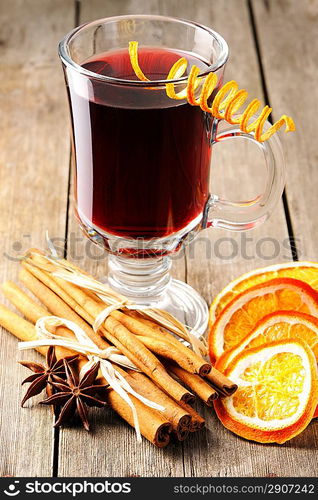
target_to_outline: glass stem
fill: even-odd
[[[150,305],[159,302],[171,282],[170,270],[171,266],[171,260],[168,256],[154,259],[134,259],[110,255],[109,258],[109,266],[108,283],[114,290],[130,298],[139,304]]]

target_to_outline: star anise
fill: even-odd
[[[48,349],[46,357],[46,366],[40,363],[20,361],[20,364],[35,372],[34,374],[26,378],[22,383],[22,385],[29,382],[31,383],[21,403],[22,408],[28,399],[40,393],[45,389],[50,397],[53,393],[52,385],[49,385],[54,381],[56,377],[61,378],[65,378],[66,376],[63,359],[57,360],[54,347],[50,346]],[[69,364],[79,356],[76,355],[67,357]]]
[[[94,384],[99,370],[99,362],[92,366],[81,379],[68,361],[67,359],[64,359],[64,365],[66,376],[66,380],[60,379],[52,381],[51,384],[57,392],[45,400],[40,402],[41,404],[58,406],[62,406],[58,419],[55,424],[55,428],[69,421],[73,415],[77,412],[85,429],[89,430],[88,414],[86,405],[101,407],[105,406],[107,403],[95,395],[103,396],[108,385],[100,385]]]

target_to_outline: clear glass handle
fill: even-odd
[[[213,194],[210,198],[207,208],[206,227],[219,227],[235,231],[241,231],[251,229],[265,221],[270,215],[281,196],[284,188],[285,180],[285,165],[283,152],[281,143],[276,133],[268,140],[262,143],[255,140],[254,135],[241,132],[238,125],[230,125],[223,121],[219,123],[218,132],[213,144],[227,140],[234,139],[243,137],[251,141],[262,150],[265,162],[264,163],[267,170],[267,177],[264,192],[253,199],[246,201],[231,201],[223,199]],[[265,130],[271,126],[270,122],[266,122],[264,129]]]

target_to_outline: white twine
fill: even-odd
[[[51,257],[43,255],[40,256],[45,259],[57,268],[54,272],[50,271],[53,276],[62,279],[87,290],[93,291],[106,305],[105,309],[96,317],[93,326],[94,331],[97,331],[112,311],[124,308],[132,310],[139,311],[145,318],[150,319],[165,328],[169,330],[189,343],[196,354],[205,356],[207,353],[207,346],[204,337],[200,338],[193,329],[190,329],[177,319],[166,311],[140,306],[91,277],[82,273],[68,265],[68,263],[59,259],[55,248],[47,232],[46,236],[48,247],[51,253]],[[31,265],[38,265],[31,261]]]
[[[53,258],[58,259],[58,254],[56,249],[51,239],[50,239],[48,230],[46,230],[45,235],[46,237],[46,241],[49,249]]]
[[[93,329],[96,333],[109,315],[112,311],[120,309],[126,305],[126,301],[123,301],[116,304],[113,304],[108,306],[99,313],[95,319],[93,326]]]
[[[115,292],[96,280],[67,267],[61,262],[61,268],[53,272],[52,275],[76,285],[82,288],[92,291],[107,305],[104,310],[99,313],[94,322],[93,328],[96,333],[112,311],[124,308],[141,312],[141,314],[147,318],[152,320],[171,331],[188,342],[192,346],[194,353],[206,355],[206,346],[204,340],[198,338],[195,334],[194,330],[189,331],[181,322],[165,311],[149,308],[135,304],[125,297]],[[59,262],[46,257],[50,261],[59,266]]]
[[[113,390],[115,390],[130,407],[132,411],[134,425],[138,441],[141,441],[141,436],[139,422],[137,412],[134,404],[128,394],[131,394],[147,406],[159,411],[163,411],[164,407],[156,403],[151,401],[134,391],[127,381],[113,366],[107,359],[114,360],[113,355],[123,359],[124,356],[117,354],[118,350],[114,347],[110,347],[105,349],[100,349],[75,322],[54,316],[48,316],[40,318],[37,322],[35,326],[37,334],[39,338],[33,341],[19,342],[18,345],[19,350],[34,348],[41,346],[60,346],[88,356],[88,361],[83,367],[80,373],[80,380],[96,361],[100,361],[100,369],[103,376]],[[66,337],[57,335],[48,331],[46,325],[56,327],[61,326],[65,326],[74,333],[77,340],[71,340]]]

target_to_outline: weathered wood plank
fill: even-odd
[[[185,455],[184,459],[186,476],[251,476],[275,474],[279,476],[314,474],[312,467],[312,453],[309,448],[314,446],[315,436],[312,425],[302,437],[295,439],[285,447],[271,446],[263,446],[245,441],[235,436],[222,427],[211,410],[206,410],[207,422],[207,431],[194,435],[191,440],[185,442]],[[218,291],[233,278],[248,270],[275,262],[289,260],[291,256],[287,243],[288,237],[283,208],[281,203],[270,220],[261,227],[244,235],[237,235],[221,230],[207,230],[200,235],[201,241],[188,249],[187,270],[188,282],[201,292],[209,302]],[[253,96],[263,97],[259,71],[246,2],[234,0],[225,2],[162,2],[161,13],[189,18],[212,27],[222,34],[230,45],[230,57],[226,74],[227,80],[234,79]],[[217,146],[212,165],[211,191],[232,196],[236,199],[255,193],[261,186],[260,180],[261,168],[255,169],[255,164],[259,159],[258,153],[252,153],[235,143],[228,142]],[[235,252],[235,258],[225,259],[230,254]],[[222,243],[222,237],[228,240]],[[248,152],[250,160],[246,161]],[[227,187],[230,183],[230,194]],[[247,237],[253,240],[246,242]],[[290,98],[286,91],[286,99]]]
[[[318,160],[316,143],[317,131],[317,125],[315,113],[317,108],[318,92],[317,84],[318,76],[317,60],[318,56],[317,28],[318,20],[318,0],[304,0],[300,3],[295,0],[279,0],[273,1],[252,3],[255,14],[261,53],[270,103],[274,110],[273,115],[275,120],[285,113],[293,117],[297,128],[296,132],[286,137],[286,157],[288,170],[287,185],[287,198],[290,206],[291,220],[295,235],[299,242],[299,258],[317,259],[318,255],[317,214],[317,198],[316,189]]]
[[[66,429],[61,433],[59,471],[61,475],[124,475],[158,476],[177,475],[196,476],[216,475],[225,476],[284,475],[299,475],[299,462],[303,463],[301,475],[311,475],[312,468],[310,464],[312,457],[310,450],[313,437],[310,431],[283,448],[276,446],[262,446],[241,440],[224,429],[211,412],[206,410],[208,429],[200,435],[193,435],[185,444],[185,454],[182,458],[182,447],[175,446],[159,451],[147,443],[137,446],[133,432],[114,415],[105,416],[104,412],[96,413],[94,434],[89,436],[76,429]],[[227,79],[234,78],[254,96],[262,96],[259,71],[246,2],[234,0],[215,3],[203,0],[194,4],[193,0],[171,1],[152,1],[148,2],[121,0],[107,4],[101,0],[82,1],[81,22],[105,16],[130,13],[153,13],[185,17],[211,26],[224,35],[231,47],[231,58],[228,64]],[[265,225],[243,237],[219,230],[207,231],[200,236],[201,240],[188,249],[187,276],[189,283],[196,287],[210,302],[214,294],[232,278],[249,269],[281,260],[291,260],[287,242],[287,231],[283,209],[281,204],[273,216]],[[254,152],[250,158],[250,167],[246,165],[247,147],[228,143],[215,149],[211,191],[234,198],[254,195],[256,190],[261,189],[262,181],[261,167],[255,170],[254,164],[259,157]],[[76,246],[83,255],[78,261],[97,275],[105,274],[106,264],[100,259],[92,259],[86,254],[91,245],[82,241]],[[183,263],[181,259],[174,267],[182,278]],[[105,457],[99,457],[96,451],[100,446],[104,442]],[[70,234],[79,234],[71,217],[70,224]],[[73,455],[83,457],[81,461],[72,462]],[[235,256],[231,259],[225,258],[235,249]],[[241,193],[237,192],[239,174]],[[70,446],[74,452],[71,457],[69,453]],[[110,425],[105,426],[106,417]]]
[[[136,440],[135,432],[111,410],[100,410],[92,414],[92,424],[93,432],[89,433],[77,428],[63,429],[60,434],[59,465],[59,476],[179,476],[183,476],[183,465],[182,461],[183,449],[181,444],[172,444],[164,450],[157,450],[154,446],[144,439],[140,445]],[[71,205],[69,217],[69,243],[78,238],[77,243],[68,247],[69,257],[77,260],[79,264],[96,276],[105,276],[107,272],[107,255],[101,250],[85,239],[81,235],[73,215],[73,208]],[[81,23],[104,17],[123,14],[144,13],[145,9],[150,13],[156,13],[160,10],[158,0],[147,1],[147,7],[139,1],[126,1],[106,2],[102,0],[86,0],[81,2],[80,17]],[[174,272],[180,279],[184,279],[184,259],[179,261]],[[81,458],[74,461],[74,457]],[[71,448],[73,453],[68,453]]]
[[[0,12],[2,23],[0,50],[0,69],[1,73],[0,92],[1,123],[0,146],[0,184],[1,188],[0,205],[1,262],[0,266],[1,280],[16,278],[18,269],[17,258],[25,249],[32,245],[43,246],[46,228],[53,236],[65,234],[65,209],[67,201],[67,188],[69,153],[69,141],[62,129],[67,118],[64,103],[64,89],[56,51],[57,43],[63,33],[72,27],[74,15],[73,1],[29,0],[25,1],[13,0],[1,3]],[[29,476],[51,475],[52,469],[52,448],[53,444],[52,415],[48,409],[41,407],[20,410],[20,399],[26,388],[21,389],[20,383],[27,375],[27,370],[16,363],[20,359],[36,359],[37,355],[33,352],[17,353],[17,340],[2,330],[0,356],[0,440],[1,444],[0,475]]]
[[[206,230],[199,235],[199,243],[195,242],[188,252],[188,279],[192,285],[199,289],[209,303],[219,290],[232,279],[242,273],[257,267],[265,266],[278,261],[290,260],[291,255],[284,212],[282,203],[280,202],[271,218],[263,225],[249,232],[238,233],[217,229]],[[237,81],[241,88],[246,88],[251,98],[256,97],[263,98],[257,58],[245,0],[231,0],[227,2],[212,3],[202,2],[193,6],[191,2],[182,2],[183,9],[182,15],[212,27],[222,34],[229,44],[230,55],[225,74],[227,81],[233,79]],[[211,174],[211,191],[229,199],[249,199],[262,192],[264,186],[265,172],[262,156],[254,145],[249,145],[246,141],[238,139],[214,146]],[[171,12],[177,14],[178,8]]]

